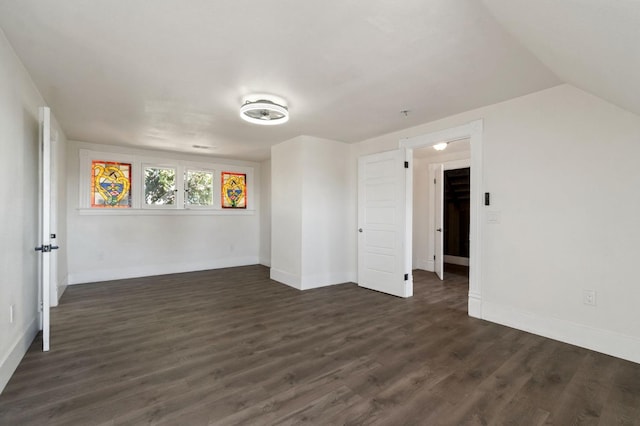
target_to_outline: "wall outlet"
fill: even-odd
[[[11,325],[14,321],[14,313],[15,309],[13,304],[9,306],[9,323],[11,323]]]
[[[488,211],[486,215],[486,217],[487,223],[492,224],[499,224],[500,222],[500,212],[498,211]]]
[[[596,306],[596,291],[594,290],[583,290],[583,302],[585,305]]]

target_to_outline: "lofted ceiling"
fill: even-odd
[[[563,81],[596,95],[636,114],[640,114],[640,0],[482,0],[486,6],[501,24]]]
[[[621,78],[638,84],[638,47],[629,37],[638,36],[637,0],[543,0],[534,2],[521,0],[375,0],[364,2],[329,0],[321,2],[239,0],[225,3],[206,0],[120,0],[84,1],[0,0],[0,26],[70,139],[98,143],[134,146],[252,160],[267,159],[273,144],[304,134],[350,143],[569,82],[638,113],[640,99],[632,89],[618,83]],[[237,114],[244,94],[271,93],[287,99],[292,119],[284,125],[263,127],[243,122]]]

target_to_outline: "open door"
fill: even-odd
[[[411,225],[410,215],[411,209],[407,207],[407,190],[411,188],[411,170],[406,162],[406,149],[401,149],[360,157],[358,163],[358,285],[362,287],[402,297],[410,297],[413,293],[410,253],[411,235],[407,231]]]
[[[51,188],[51,116],[49,107],[40,107],[40,136],[41,180],[41,202],[40,204],[41,210],[40,214],[41,224],[40,228],[41,244],[34,249],[42,253],[42,258],[40,272],[40,297],[41,323],[43,338],[43,351],[48,351],[50,346],[50,284],[51,262],[51,250],[57,249],[57,246],[52,245],[52,236],[50,226]]]
[[[435,196],[435,230],[434,234],[435,238],[435,246],[434,269],[437,276],[443,281],[444,275],[443,267],[444,251],[444,238],[443,240],[444,218],[444,168],[443,164],[436,165],[434,184],[435,188],[434,192]]]

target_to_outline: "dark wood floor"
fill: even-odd
[[[575,424],[640,424],[640,365],[468,317],[466,313],[467,278],[457,270],[449,270],[443,283],[430,273],[415,271],[415,298],[399,299],[348,284],[301,292],[269,280],[266,267],[253,266],[69,287],[52,316],[52,352],[39,352],[40,341],[35,341],[0,398],[0,425],[180,424],[184,425],[353,424],[417,425],[458,424],[568,425]]]

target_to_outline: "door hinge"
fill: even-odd
[[[404,281],[408,281],[409,276],[408,274],[404,274]]]
[[[436,260],[436,256],[434,253],[433,260],[435,261]]]
[[[404,168],[407,169],[409,168],[409,163],[410,162],[406,161],[404,163]]]
[[[436,180],[434,177],[434,182],[433,180],[434,186],[436,184]]]

